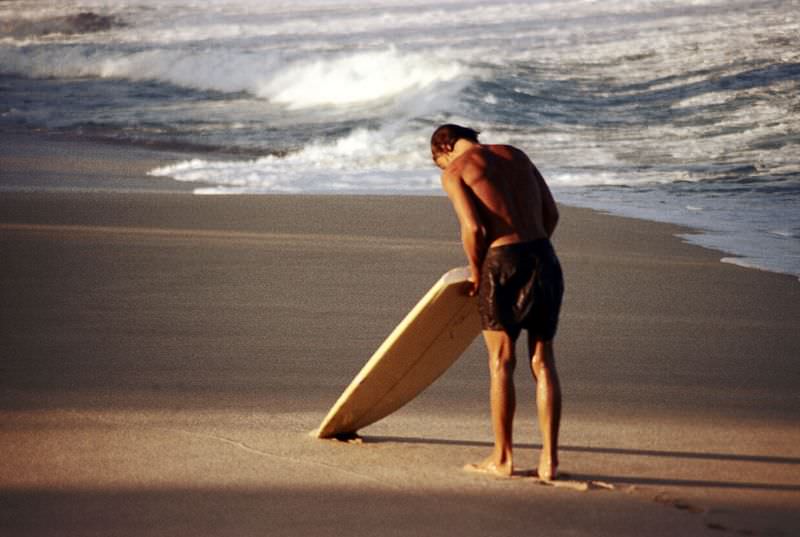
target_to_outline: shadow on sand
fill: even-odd
[[[800,464],[800,458],[718,453],[705,453],[597,447],[570,446],[566,445],[559,448],[565,452],[570,452],[634,456],[741,462],[796,465]],[[617,484],[674,486],[689,487],[738,489],[785,491],[800,491],[800,484],[784,484],[677,479],[629,476],[589,475],[570,473],[570,478],[587,481],[604,481]],[[492,442],[427,438],[382,436],[364,436],[363,443],[383,443],[416,444],[492,448]],[[542,445],[529,443],[515,446],[522,449],[541,449]]]

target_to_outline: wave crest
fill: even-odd
[[[458,64],[446,63],[417,54],[401,54],[393,49],[383,51],[363,52],[326,60],[301,61],[289,66],[258,89],[258,95],[295,109],[329,105],[340,106],[372,101],[380,101],[425,88],[441,82],[451,81],[459,76],[462,70]]]

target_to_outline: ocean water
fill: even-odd
[[[58,2],[7,0],[0,2],[0,130],[32,128],[121,141],[192,148],[210,155],[151,172],[196,184],[196,193],[323,193],[440,194],[438,171],[430,160],[428,142],[433,128],[444,121],[462,123],[481,130],[483,142],[512,143],[526,150],[549,181],[559,202],[654,220],[684,224],[697,230],[684,239],[719,251],[726,262],[800,276],[800,24],[800,1],[684,0],[517,0],[494,2],[464,0],[284,1],[262,0],[65,0]]]

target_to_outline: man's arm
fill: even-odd
[[[442,176],[443,187],[452,203],[460,224],[462,245],[469,261],[471,275],[470,280],[473,285],[471,294],[476,294],[480,279],[481,266],[486,252],[486,230],[479,217],[471,194],[462,177],[454,173],[445,171]]]
[[[549,188],[546,182],[535,166],[531,163],[535,177],[539,185],[542,201],[542,215],[544,228],[549,239],[551,237],[557,225],[559,218],[559,213],[555,201]]]

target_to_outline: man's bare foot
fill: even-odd
[[[545,481],[551,481],[555,479],[557,475],[557,470],[558,464],[557,460],[552,460],[543,454],[540,457],[538,469],[537,471],[539,478]]]
[[[479,463],[471,463],[464,466],[463,469],[468,472],[487,474],[502,477],[511,477],[513,470],[512,460],[509,458],[500,463],[496,462],[495,457],[491,456]]]

